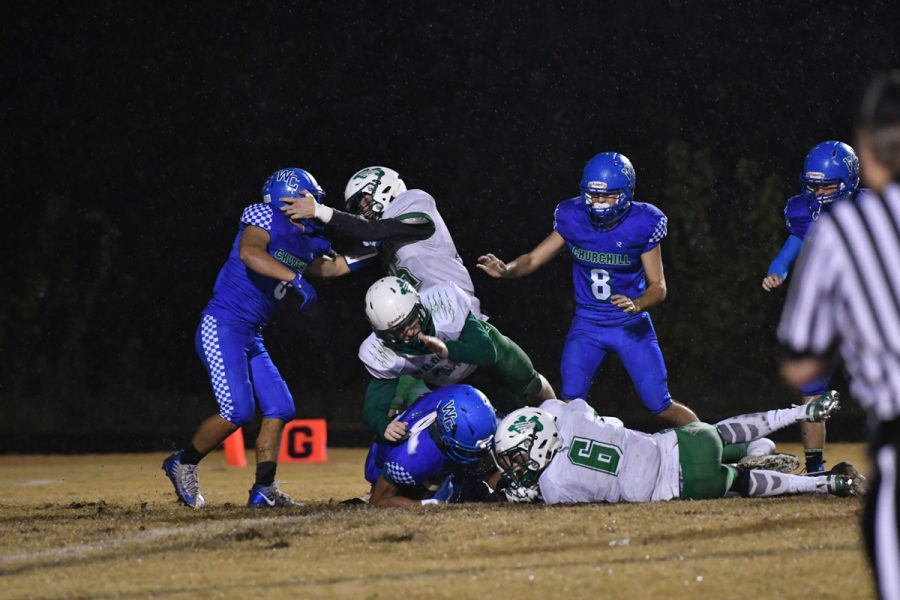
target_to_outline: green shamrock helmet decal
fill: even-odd
[[[540,420],[536,415],[529,418],[527,418],[523,415],[518,418],[509,426],[508,431],[512,432],[515,431],[520,433],[532,429],[537,433],[543,431],[543,426],[540,421]]]

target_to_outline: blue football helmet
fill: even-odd
[[[857,190],[860,179],[859,173],[860,169],[858,157],[852,147],[840,141],[830,140],[817,145],[810,150],[806,157],[800,178],[802,185],[802,193],[806,196],[813,218],[817,218],[823,207],[834,201],[850,197]],[[825,195],[816,196],[817,188],[837,184],[837,191]]]
[[[317,203],[321,204],[326,194],[313,175],[304,169],[296,168],[285,168],[277,171],[270,176],[263,185],[261,192],[264,203],[273,203],[280,207],[279,199],[284,197],[297,198],[302,197],[301,191],[306,190],[314,197]],[[304,231],[319,230],[324,228],[316,219],[304,219],[299,222],[304,226]]]
[[[472,463],[477,461],[491,449],[493,437],[497,426],[497,419],[494,409],[485,395],[471,385],[456,384],[442,387],[430,393],[441,395],[436,410],[436,423],[443,451],[448,458],[458,463]]]
[[[597,227],[603,226],[608,228],[616,224],[627,214],[633,200],[635,181],[635,171],[629,159],[623,155],[615,152],[605,152],[596,155],[586,164],[580,186],[584,201],[592,222]],[[593,202],[592,195],[613,195],[618,196],[614,204],[610,206]]]

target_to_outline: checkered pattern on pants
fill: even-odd
[[[216,318],[210,315],[203,315],[201,325],[201,337],[203,350],[207,363],[210,378],[216,399],[220,407],[220,415],[223,419],[230,420],[233,414],[234,408],[232,398],[225,371],[221,348],[219,343]]]
[[[416,485],[416,482],[412,475],[400,464],[393,462],[386,462],[384,467],[386,472],[386,478],[391,482],[398,484],[411,486]]]

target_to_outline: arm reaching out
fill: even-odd
[[[435,233],[435,225],[429,216],[416,213],[401,215],[395,218],[386,218],[374,220],[368,220],[362,216],[343,212],[315,202],[313,196],[306,198],[281,198],[283,205],[280,209],[294,222],[309,218],[315,218],[347,236],[359,240],[375,241],[384,240],[402,243],[427,239]]]
[[[492,254],[487,254],[479,257],[477,267],[490,276],[496,278],[517,278],[527,276],[548,262],[560,252],[565,246],[565,242],[561,235],[554,231],[531,251],[518,257],[510,263],[506,263]]]
[[[762,286],[765,291],[769,291],[781,285],[787,277],[790,270],[799,255],[803,242],[800,238],[794,235],[790,235],[785,242],[782,248],[769,266],[767,276],[763,279]]]
[[[641,259],[645,274],[647,285],[643,294],[637,298],[632,299],[620,294],[613,295],[610,299],[611,303],[629,314],[636,314],[660,303],[666,298],[667,292],[660,247],[659,245],[641,255]]]

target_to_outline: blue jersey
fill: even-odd
[[[442,397],[438,394],[426,394],[394,419],[408,424],[409,437],[401,443],[377,442],[373,444],[366,462],[366,479],[373,484],[380,474],[390,483],[399,486],[420,486],[430,482],[440,482],[450,471],[453,462],[446,458],[439,447],[435,421],[437,405]]]
[[[259,203],[247,206],[241,218],[239,231],[236,236],[228,258],[218,275],[214,288],[214,296],[202,313],[225,319],[239,321],[254,326],[264,326],[277,302],[287,293],[287,283],[261,275],[251,270],[239,259],[239,246],[241,237],[247,226],[252,225],[264,229],[270,236],[268,251],[271,256],[301,275],[315,259],[330,251],[330,241],[319,232],[308,234],[295,225],[279,210],[274,210],[270,204]]]
[[[656,247],[667,233],[667,217],[652,204],[634,202],[623,220],[610,230],[595,228],[584,205],[584,200],[581,196],[561,202],[556,208],[554,228],[564,239],[573,259],[573,279],[577,315],[611,324],[624,323],[639,319],[641,315],[630,315],[610,302],[611,295],[620,294],[633,299],[643,294],[646,288],[645,274],[640,256]]]
[[[823,214],[828,214],[835,202],[828,203],[822,205],[821,211],[817,211],[811,202],[809,194],[800,194],[791,197],[787,200],[784,211],[785,222],[789,233],[803,240],[814,222]],[[856,203],[865,189],[858,189],[850,196],[850,200]]]

